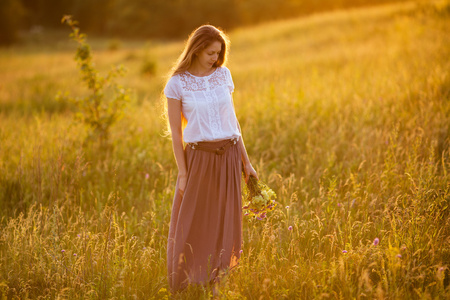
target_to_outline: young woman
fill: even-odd
[[[230,72],[225,66],[229,44],[228,38],[222,31],[211,25],[205,25],[198,28],[190,35],[183,52],[179,58],[164,89],[164,93],[167,99],[167,108],[174,153],[178,169],[178,174],[172,210],[168,240],[167,257],[169,285],[172,291],[178,291],[192,283],[205,284],[214,282],[218,277],[220,271],[227,270],[235,266],[240,256],[242,223],[241,192],[241,178],[242,166],[246,182],[249,177],[257,175],[248,158],[234,109],[232,98],[234,86]]]

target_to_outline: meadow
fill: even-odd
[[[261,179],[276,192],[278,205],[263,221],[244,218],[242,256],[239,266],[221,280],[218,299],[450,299],[450,44],[450,1],[419,1],[374,7],[330,12],[236,29],[230,32],[231,44],[229,65],[235,84],[234,103],[249,156]],[[115,41],[115,47],[106,39],[88,37],[97,67],[104,74],[112,65],[121,64],[129,71],[118,81],[133,91],[123,116],[111,129],[110,147],[99,150],[95,143],[84,143],[86,131],[82,124],[74,120],[75,108],[71,103],[54,100],[59,91],[82,97],[88,92],[81,82],[74,57],[76,46],[68,37],[64,40],[0,48],[0,293],[3,299],[211,299],[213,294],[209,287],[192,286],[182,293],[171,295],[168,288],[166,268],[166,245],[172,200],[177,173],[170,138],[164,135],[161,93],[167,73],[183,47],[183,41]],[[157,67],[153,74],[143,74],[142,69],[150,60]]]

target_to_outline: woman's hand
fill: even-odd
[[[245,182],[247,183],[250,176],[252,176],[259,180],[259,179],[256,172],[251,164],[251,163],[247,162],[249,163],[244,164],[244,166]]]
[[[187,181],[187,175],[185,174],[180,174],[179,172],[177,180],[178,184],[178,188],[181,195],[181,197],[183,197]]]

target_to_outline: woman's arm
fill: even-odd
[[[239,123],[237,120],[237,125],[239,130],[241,134],[241,136],[238,143],[241,149],[241,157],[243,164],[245,177],[245,181],[247,184],[250,175],[254,176],[255,178],[259,179],[256,172],[251,164],[243,141],[241,128]]]
[[[181,101],[176,99],[168,98],[168,114],[172,137],[172,142],[173,150],[177,165],[178,169],[178,187],[183,195],[185,189],[187,177],[187,169],[185,155],[183,146],[182,135],[181,107]]]

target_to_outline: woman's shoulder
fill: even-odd
[[[171,76],[170,76],[167,81],[167,85],[178,85],[179,79],[179,75],[181,74],[175,74]]]
[[[168,98],[181,99],[181,94],[179,85],[177,75],[173,75],[168,79],[164,89],[164,93]]]
[[[218,67],[219,72],[216,73],[221,74],[218,76],[226,78],[231,78],[232,76],[231,77],[231,72],[227,66],[226,66],[223,65]]]
[[[223,72],[230,73],[230,71],[228,67],[224,65],[220,66],[217,68],[223,71]]]

